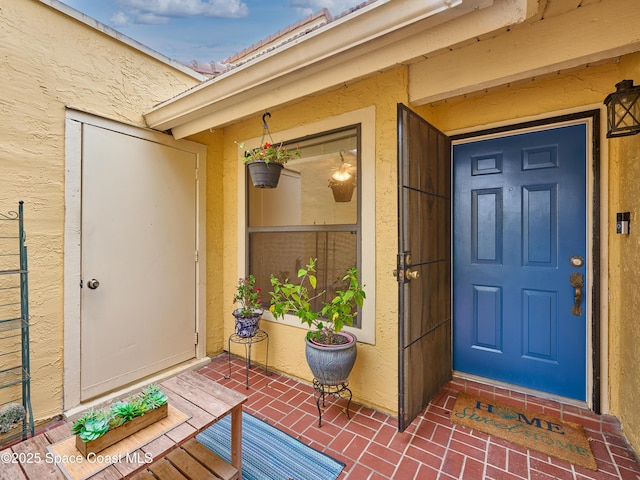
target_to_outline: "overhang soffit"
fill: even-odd
[[[524,19],[525,12],[529,15],[531,0],[463,0],[459,7],[448,9],[395,29],[388,28],[381,34],[382,25],[374,36],[370,25],[360,24],[368,17],[362,16],[344,23],[344,36],[338,29],[331,35],[324,36],[320,30],[314,36],[313,41],[307,38],[248,63],[208,81],[157,107],[145,115],[150,127],[164,130],[173,129],[195,121],[214,112],[226,109],[230,115],[233,109],[227,109],[229,103],[255,102],[256,91],[284,89],[288,85],[296,86],[313,76],[315,91],[296,88],[289,89],[288,95],[298,95],[298,100],[304,96],[329,90],[401,64],[409,64],[434,52]],[[498,11],[499,15],[483,15],[487,22],[474,20],[479,12]],[[318,81],[318,72],[332,69],[332,75],[324,75],[326,84]],[[224,118],[216,114],[217,121],[233,122],[239,118]],[[281,100],[286,103],[297,100],[284,95]],[[367,28],[364,34],[354,32],[360,28]],[[350,68],[350,64],[357,64],[359,69]],[[255,105],[259,112],[266,107]],[[282,105],[270,103],[266,108]],[[221,124],[212,124],[205,128],[217,127]],[[179,130],[192,132],[189,128]],[[247,110],[240,108],[236,112]]]
[[[419,62],[412,64],[409,69],[409,97],[412,105],[432,103],[516,84],[533,79],[574,70],[585,66],[611,62],[623,55],[637,51],[640,47],[640,31],[636,28],[640,20],[640,4],[635,0],[587,0],[580,2],[573,0],[547,0],[539,13],[525,22],[477,38],[475,42],[467,42],[433,54]]]

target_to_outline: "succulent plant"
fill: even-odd
[[[86,412],[73,423],[71,430],[72,434],[76,435],[80,433],[84,427],[85,423],[90,420],[96,420],[98,413],[92,409]]]
[[[145,404],[139,399],[131,399],[130,401],[124,402],[118,402],[113,405],[111,409],[111,412],[114,417],[118,417],[123,420],[119,423],[121,424],[133,420],[133,418],[143,415],[147,410]]]
[[[168,403],[168,398],[157,385],[151,385],[143,391],[141,396],[143,401],[147,407],[147,410],[152,410]]]
[[[78,435],[84,442],[88,442],[102,436],[109,429],[110,417],[107,413],[91,409],[83,414],[82,416],[75,421],[71,429],[72,433]]]
[[[102,436],[108,431],[109,427],[109,419],[105,416],[98,415],[98,417],[85,421],[83,426],[81,430],[78,435],[82,441],[87,442],[94,440]]]
[[[138,395],[130,397],[127,401],[121,401],[114,403],[108,411],[100,411],[90,410],[86,412],[79,418],[74,423],[71,429],[72,433],[79,436],[85,443],[98,438],[103,435],[110,429],[116,428],[135,418],[143,415],[148,411],[159,407],[167,403],[168,399],[158,386],[154,385],[150,385]]]

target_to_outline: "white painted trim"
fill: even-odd
[[[453,372],[453,376],[459,378],[483,384],[495,387],[514,392],[533,395],[537,397],[551,400],[568,405],[572,405],[579,408],[588,409],[589,407],[586,402],[541,391],[528,388],[522,386],[494,380],[463,372],[454,371]]]
[[[475,41],[455,48],[448,54],[431,56],[409,66],[409,102],[413,105],[424,105],[519,82],[615,59],[620,56],[637,52],[640,47],[640,39],[637,34],[637,26],[640,19],[640,12],[637,7],[637,0],[619,0],[615,1],[584,2],[563,14],[547,15],[541,2],[541,11],[534,21],[519,25],[507,30],[496,28],[494,34],[482,36]],[[474,21],[482,25],[491,23],[499,13],[490,8],[476,13]],[[456,23],[460,24],[470,19],[460,18]]]
[[[463,18],[493,6],[494,0],[405,0],[401,2],[376,2],[361,11],[355,11],[265,55],[228,71],[153,108],[144,115],[149,126],[164,131],[171,129],[174,136],[180,138],[211,128],[223,126],[262,111],[359,79],[416,59],[436,49],[442,49],[486,32],[486,27],[472,22],[470,27],[450,30],[453,18]],[[495,0],[495,3],[506,3],[505,11],[490,26],[491,31],[525,19],[531,11],[532,0]],[[437,36],[431,34],[434,28],[447,24],[446,30]]]
[[[64,340],[63,406],[80,404],[80,313],[81,309],[80,302],[81,294],[79,286],[81,279],[81,163],[82,125],[68,114],[65,120],[65,192],[64,255],[64,329]]]
[[[514,118],[488,124],[449,131],[445,133],[450,136],[497,128],[523,123],[542,120],[595,110],[600,110],[600,132],[595,132],[591,120],[586,118],[552,125],[584,123],[588,125],[589,135],[598,135],[600,139],[600,197],[599,201],[600,211],[600,273],[600,405],[601,413],[605,414],[609,412],[610,403],[608,367],[608,345],[609,341],[608,322],[609,311],[608,306],[609,273],[608,262],[609,253],[608,236],[610,221],[608,217],[608,144],[606,136],[606,108],[601,103],[584,105],[520,118]],[[587,247],[589,258],[593,258],[593,250],[592,233],[596,227],[593,221],[593,196],[594,179],[591,162],[587,166]],[[592,321],[593,312],[590,302],[587,306],[588,329],[587,362],[588,366],[587,377],[587,400],[584,404],[592,407],[593,374],[592,351],[593,340]],[[592,263],[587,291],[592,291],[592,281],[595,273]],[[590,161],[592,157],[591,142],[587,146],[587,157]],[[535,128],[547,128],[551,124]],[[503,132],[495,136],[503,136],[507,133]],[[474,141],[481,137],[476,138],[463,141]],[[525,132],[524,129],[517,132]],[[491,384],[499,384],[492,381]]]
[[[63,410],[70,411],[80,405],[80,335],[81,317],[80,313],[81,241],[82,124],[88,124],[180,149],[195,154],[198,173],[198,179],[196,185],[197,216],[196,237],[199,256],[196,272],[196,330],[199,340],[196,350],[196,362],[206,359],[206,155],[206,146],[194,142],[183,140],[177,141],[168,135],[133,125],[119,122],[67,107],[65,125],[65,212],[64,229],[65,233],[64,246],[64,384]]]
[[[362,283],[365,287],[366,297],[362,311],[362,329],[345,327],[345,330],[354,334],[359,342],[375,344],[376,320],[376,234],[375,226],[376,218],[376,139],[375,135],[376,119],[376,110],[373,106],[327,118],[317,122],[278,132],[271,133],[283,142],[289,139],[299,138],[351,125],[360,124],[361,128],[361,184],[362,191],[361,198],[361,267],[360,274]],[[246,276],[246,247],[245,243],[246,233],[246,199],[245,166],[242,161],[242,153],[238,150],[238,195],[237,199],[238,211],[238,278]],[[276,322],[307,329],[295,316],[287,315],[285,319]],[[260,137],[245,140],[247,146],[260,144]],[[275,321],[269,312],[265,312],[263,319]]]

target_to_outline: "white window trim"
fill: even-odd
[[[361,124],[361,165],[360,178],[361,198],[361,215],[360,224],[362,241],[360,247],[361,259],[360,280],[365,287],[366,297],[361,313],[361,328],[345,327],[346,331],[354,334],[360,342],[374,344],[376,327],[375,320],[376,266],[375,193],[375,161],[376,157],[375,142],[375,106],[365,108],[330,117],[317,122],[277,132],[278,141],[286,141],[337,129],[351,125]],[[245,166],[242,161],[242,151],[238,150],[238,238],[243,240],[238,242],[238,278],[243,277],[247,274],[246,269],[246,204]],[[298,318],[292,315],[286,315],[284,319],[276,322],[307,329],[306,325],[302,325]],[[248,147],[259,145],[260,137],[243,140]],[[276,321],[269,312],[265,312],[263,319]]]

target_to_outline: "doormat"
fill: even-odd
[[[242,417],[242,480],[336,480],[346,465],[319,451],[318,451],[275,427],[244,411]],[[230,462],[230,437],[231,431],[230,416],[226,416],[196,436],[196,439],[226,461]]]
[[[598,469],[587,438],[581,425],[561,420],[547,415],[518,408],[493,400],[460,392],[451,413],[451,420],[456,423],[506,440],[532,450],[536,450],[543,453],[595,471]]]

